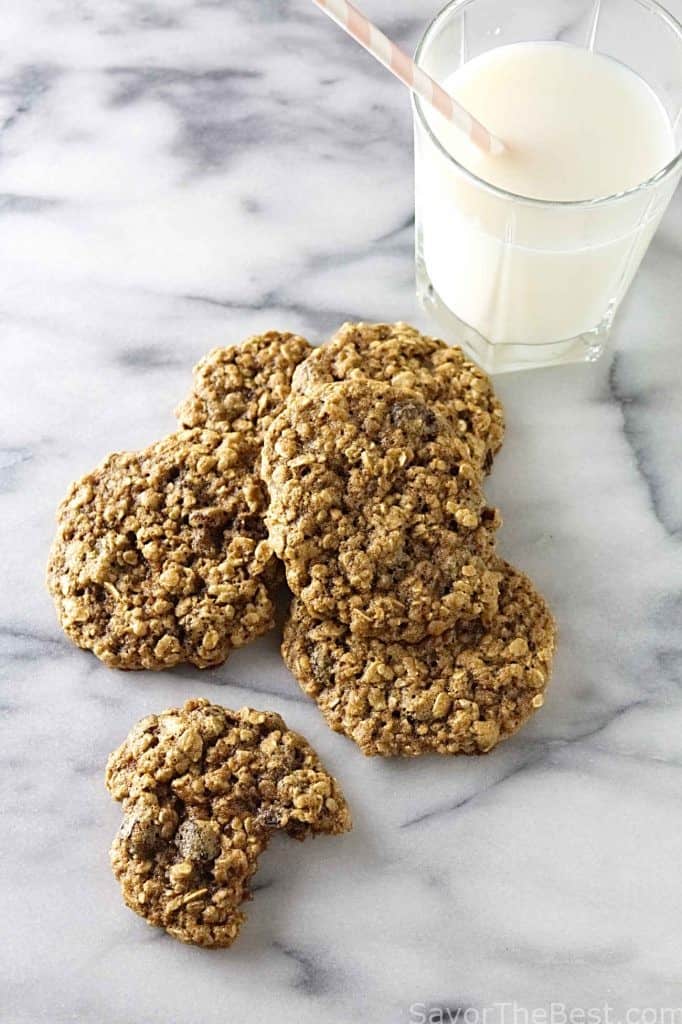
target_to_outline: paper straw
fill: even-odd
[[[447,93],[404,52],[347,0],[313,0],[322,10],[410,89],[436,109],[448,120],[465,133],[474,145],[483,151],[496,155],[505,151],[504,143],[490,132],[464,108]]]

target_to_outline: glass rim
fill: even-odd
[[[507,190],[481,178],[458,161],[447,149],[433,130],[424,112],[425,103],[416,93],[411,92],[413,110],[431,140],[450,163],[467,178],[477,185],[501,198],[540,207],[587,208],[613,203],[658,185],[671,175],[682,161],[682,146],[680,146],[674,156],[653,175],[641,182],[622,191],[588,199],[574,200],[553,200],[536,198]],[[419,67],[422,55],[440,23],[452,10],[469,6],[477,0],[449,0],[428,24],[416,48],[414,59]],[[631,0],[640,6],[656,14],[676,35],[682,50],[682,25],[674,15],[655,0]]]

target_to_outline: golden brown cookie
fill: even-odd
[[[274,622],[272,596],[280,571],[268,541],[263,519],[266,498],[262,483],[253,471],[254,449],[238,436],[197,429],[181,430],[139,452],[111,454],[97,469],[72,485],[58,512],[58,530],[48,564],[48,583],[62,628],[77,645],[91,650],[109,666],[126,669],[164,669],[185,661],[202,668],[221,664],[232,650],[270,629]]]
[[[352,738],[366,755],[473,754],[487,753],[501,740],[513,734],[542,705],[555,647],[555,625],[549,608],[526,576],[500,560],[501,579],[498,611],[488,626],[480,620],[458,623],[456,629],[413,645],[354,636],[341,623],[311,619],[301,601],[294,601],[285,629],[282,654],[304,691],[316,701],[331,728]]]
[[[351,380],[316,389],[311,395],[293,395],[266,433],[261,468],[271,496],[266,518],[272,547],[283,561],[289,585],[315,619],[338,619],[358,635],[376,635],[411,642],[443,632],[461,618],[495,615],[499,574],[489,568],[498,514],[485,506],[479,480],[480,468],[472,464],[468,447],[455,433],[449,421],[432,410],[418,394],[373,381]]]
[[[300,336],[284,332],[272,331],[250,338],[240,345],[213,349],[194,367],[192,391],[175,412],[179,421],[184,427],[207,427],[222,432],[239,432],[251,436],[259,443],[268,425],[279,412],[290,391],[292,375],[296,367],[311,351],[309,343]]]
[[[431,408],[450,418],[458,436],[470,446],[473,458],[488,471],[505,435],[503,409],[489,378],[479,367],[467,359],[460,348],[422,334],[411,325],[400,323],[346,323],[335,333],[327,344],[314,350],[296,369],[291,386],[294,391],[309,394],[314,388],[337,381],[353,379],[372,379],[417,391]]]
[[[124,820],[111,848],[111,863],[128,907],[179,940],[207,947],[230,947],[246,918],[239,906],[251,898],[249,884],[271,835],[279,829],[298,841],[321,833],[338,834],[351,829],[350,813],[338,784],[303,737],[289,729],[278,714],[245,708],[236,712],[197,698],[180,707],[141,720],[107,761],[106,784],[113,798],[123,803]]]

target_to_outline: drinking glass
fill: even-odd
[[[599,358],[605,347],[616,312],[634,276],[682,174],[682,26],[654,0],[550,0],[512,3],[507,0],[452,0],[429,25],[416,51],[416,62],[440,83],[467,61],[497,46],[530,41],[564,41],[612,57],[634,71],[652,88],[668,114],[675,135],[676,155],[655,176],[624,192],[588,201],[545,201],[523,197],[486,183],[457,162],[434,133],[434,115],[414,96],[417,292],[423,307],[435,317],[447,337],[468,349],[488,372],[498,372]]]

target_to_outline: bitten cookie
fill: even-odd
[[[123,804],[124,820],[111,848],[111,863],[127,906],[180,941],[207,947],[228,947],[233,943],[246,917],[239,906],[251,898],[249,882],[273,832],[280,830],[299,840],[322,833],[335,835],[351,829],[351,816],[337,781],[325,770],[317,755],[302,736],[290,730],[278,714],[245,708],[235,712],[197,698],[178,708],[145,718],[134,727],[125,741],[109,758],[105,782],[111,795]]]
[[[253,446],[233,435],[225,437],[210,430],[181,430],[139,452],[113,453],[94,471],[72,485],[58,512],[58,530],[48,564],[48,582],[62,627],[76,645],[91,650],[109,666],[125,669],[164,669],[185,661],[202,668],[221,664],[233,648],[241,647],[274,625],[273,593],[280,574],[262,521],[266,500],[262,483],[253,471]]]
[[[469,450],[448,421],[433,411],[418,394],[371,381],[351,380],[322,387],[309,396],[294,394],[266,433],[261,468],[271,496],[266,518],[271,544],[284,563],[289,585],[315,619],[338,619],[359,636],[376,635],[411,642],[443,632],[461,618],[482,616],[489,620],[496,610],[499,574],[489,567],[499,514],[485,506],[479,479],[481,470],[471,463]]]
[[[505,435],[503,409],[489,378],[480,368],[467,359],[460,348],[422,334],[411,325],[400,323],[345,323],[332,337],[328,343],[312,352],[297,368],[293,377],[292,390],[308,394],[316,387],[337,381],[353,379],[370,379],[417,391],[431,408],[450,419],[458,436],[469,445],[473,459],[488,471]]]
[[[177,419],[184,427],[207,427],[222,432],[240,432],[260,443],[265,429],[280,411],[289,393],[293,373],[296,367],[313,349],[304,338],[293,334],[271,331],[251,338],[240,345],[213,349],[194,367],[192,391],[176,410]]]
[[[549,678],[555,644],[555,622],[545,602],[525,575],[502,561],[498,611],[487,626],[481,620],[458,623],[457,629],[413,645],[353,636],[345,626],[332,621],[318,622],[310,617],[301,601],[294,601],[284,632],[282,655],[304,691],[315,700],[331,728],[352,738],[366,755],[417,755],[431,751],[443,754],[486,754],[500,741],[513,734],[543,703],[543,695]]]

